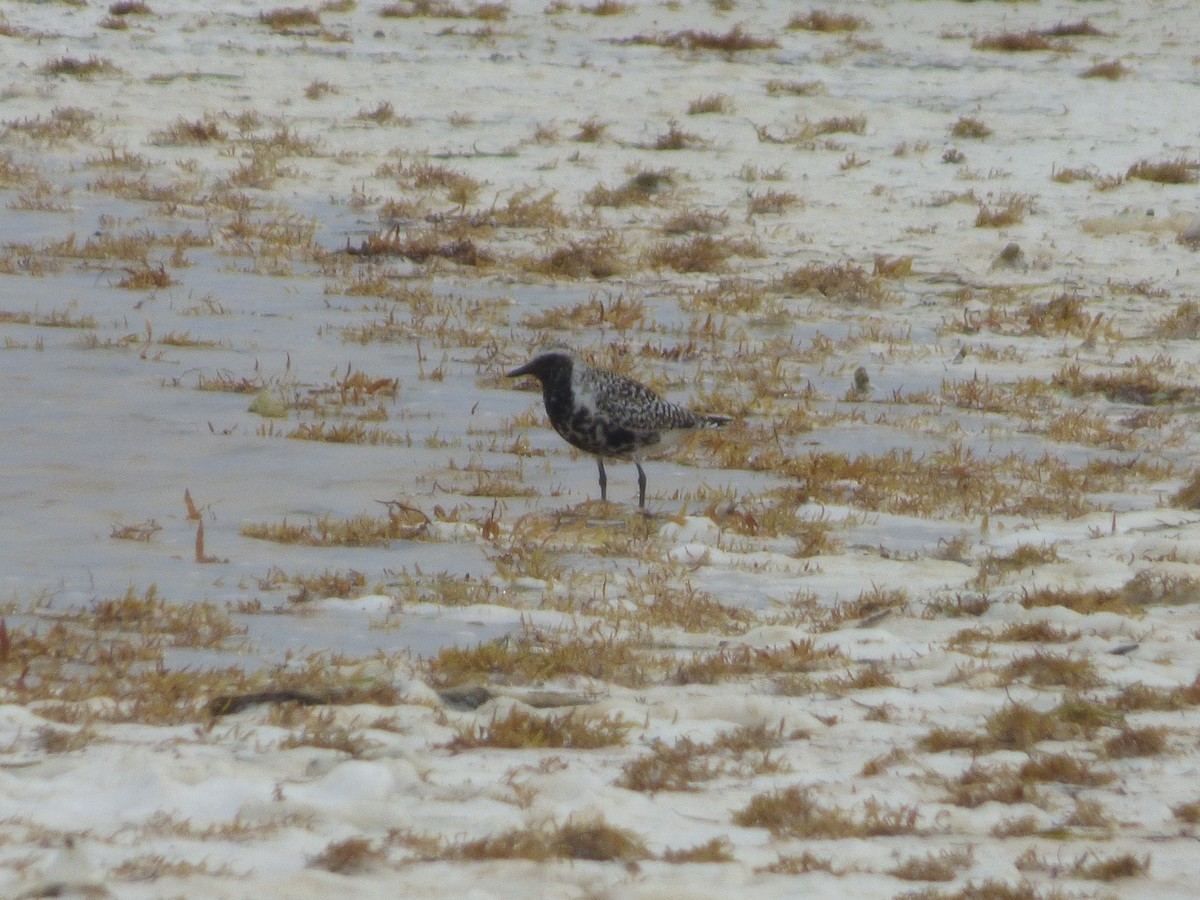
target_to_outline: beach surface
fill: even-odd
[[[327,3],[0,2],[0,424],[0,897],[926,898],[1194,897],[1200,798],[1200,318],[1197,3],[882,1],[807,7],[779,0]],[[669,399],[734,421],[647,463],[647,510],[639,513],[633,464],[610,461],[605,504],[594,464],[550,429],[535,382],[504,375],[552,343],[645,383]]]

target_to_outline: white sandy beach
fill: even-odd
[[[1195,897],[1200,802],[1200,492],[1194,486],[1200,383],[1199,151],[1200,7],[1190,2],[878,0],[817,7],[774,1],[261,4],[0,2],[0,419],[5,437],[0,506],[0,897],[938,898]],[[608,504],[599,503],[595,465],[549,429],[538,392],[503,375],[554,341],[734,424],[647,465],[649,515],[638,515],[634,466],[608,464]]]

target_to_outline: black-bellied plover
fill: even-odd
[[[607,500],[607,482],[604,457],[631,458],[638,470],[639,508],[645,507],[646,478],[641,462],[646,454],[663,452],[682,436],[699,429],[720,427],[732,420],[726,416],[701,414],[666,400],[644,385],[622,375],[589,366],[567,349],[552,348],[537,355],[527,363],[507,373],[508,377],[531,375],[540,380],[547,414],[556,432],[570,444],[597,457],[601,500]]]

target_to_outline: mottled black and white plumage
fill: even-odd
[[[507,373],[509,377],[532,375],[540,381],[547,415],[556,432],[570,444],[597,457],[601,500],[607,500],[607,479],[604,464],[604,457],[631,458],[638,468],[639,508],[645,507],[646,477],[641,465],[644,455],[663,452],[680,437],[698,429],[721,427],[730,421],[729,417],[699,414],[663,398],[646,386],[622,375],[589,366],[568,350],[556,348],[541,353],[522,366]]]

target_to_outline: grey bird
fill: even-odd
[[[646,476],[641,464],[646,453],[662,453],[681,437],[699,429],[723,427],[732,420],[726,416],[700,414],[664,399],[645,385],[622,375],[589,366],[568,349],[553,348],[538,354],[525,364],[507,373],[508,378],[531,375],[540,381],[546,412],[555,431],[572,446],[597,456],[601,500],[607,500],[607,480],[604,462],[605,457],[633,459],[638,472],[639,508],[645,508]]]

